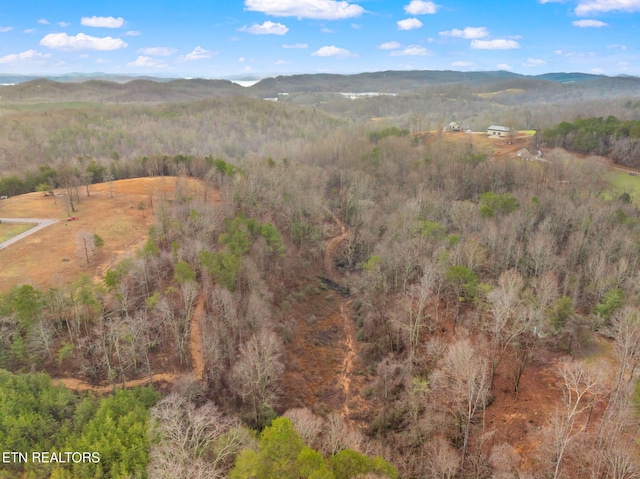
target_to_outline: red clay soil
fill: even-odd
[[[67,377],[53,378],[53,384],[63,385],[69,389],[79,391],[92,391],[96,393],[107,393],[113,391],[117,388],[129,388],[143,386],[153,383],[166,383],[173,384],[180,380],[185,379],[193,381],[201,381],[204,376],[204,366],[203,347],[200,321],[204,312],[205,295],[201,294],[197,302],[196,308],[190,323],[190,335],[189,339],[192,367],[190,371],[186,372],[168,372],[156,373],[146,377],[130,380],[115,384],[106,384],[96,385],[77,378]]]
[[[510,358],[506,357],[498,369],[493,384],[493,401],[487,408],[485,414],[485,429],[487,433],[495,431],[491,444],[509,443],[522,458],[521,470],[528,470],[534,463],[533,459],[541,446],[543,429],[550,425],[554,413],[561,400],[560,382],[556,373],[558,362],[566,356],[541,350],[537,355],[536,360],[528,364],[522,376],[517,399],[514,392],[512,372],[510,370]]]

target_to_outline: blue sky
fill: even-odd
[[[640,0],[531,0],[482,2],[462,0],[425,1],[421,0],[388,1],[382,0],[339,1],[333,0],[262,0],[156,1],[118,0],[56,1],[30,0],[25,4],[15,0],[0,0],[0,72],[62,74],[72,72],[96,72],[218,78],[233,75],[264,75],[325,72],[351,73],[394,69],[508,70],[526,74],[564,71],[640,75]]]

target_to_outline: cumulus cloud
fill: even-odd
[[[608,49],[619,49],[625,51],[627,50],[627,46],[626,45],[618,44],[611,44],[606,47]]]
[[[144,55],[159,56],[169,56],[177,52],[176,48],[164,47],[148,47],[146,48],[141,48],[137,50],[139,54],[140,53]]]
[[[294,44],[283,44],[282,47],[286,49],[304,49],[308,48],[309,45],[306,43],[298,43]]]
[[[4,27],[0,27],[0,33],[4,33],[13,30],[13,27],[11,26],[6,26]]]
[[[501,70],[505,70],[509,71],[513,70],[513,67],[511,65],[504,63],[503,63],[496,65],[496,67]]]
[[[385,42],[379,45],[377,49],[386,50],[393,50],[401,48],[401,44],[399,42],[395,41],[388,41],[390,42]]]
[[[279,35],[283,35],[287,33],[290,29],[285,25],[280,23],[276,23],[271,21],[266,21],[261,24],[255,24],[249,27],[248,26],[244,26],[239,29],[239,31],[245,32],[258,35],[270,34]]]
[[[355,57],[356,55],[352,53],[348,50],[343,48],[338,47],[331,45],[333,46],[324,46],[312,53],[312,56],[325,57],[347,58],[351,57]]]
[[[409,30],[422,28],[423,24],[419,19],[413,18],[409,18],[407,19],[401,20],[397,22],[398,29],[401,30]]]
[[[124,36],[140,36],[141,33],[139,31],[133,30],[131,30],[124,33]]]
[[[113,38],[109,36],[105,37],[95,37],[81,33],[71,36],[66,33],[54,33],[44,36],[40,41],[40,45],[55,49],[78,50],[93,50],[104,51],[115,50],[127,47],[127,43],[119,38]]]
[[[395,50],[390,53],[391,56],[424,56],[432,54],[429,50],[422,46],[418,45],[410,45],[405,48],[401,50]]]
[[[39,24],[48,25],[51,23],[46,19],[42,18],[37,21]]]
[[[475,63],[474,62],[466,61],[454,61],[456,62],[452,62],[451,65],[453,67],[470,67],[475,66]]]
[[[470,44],[470,48],[474,49],[493,50],[498,50],[519,49],[521,44],[513,40],[504,39],[484,40],[473,39]]]
[[[128,66],[136,67],[155,68],[166,68],[167,64],[161,61],[148,56],[138,56],[136,60],[131,62],[127,63]]]
[[[537,67],[548,64],[545,60],[540,59],[536,59],[529,57],[526,62],[522,62],[522,66],[527,67]]]
[[[48,54],[44,54],[32,49],[16,54],[11,54],[0,57],[0,64],[8,64],[23,63],[35,60],[48,58],[52,55]]]
[[[293,17],[324,20],[334,20],[358,17],[365,12],[364,8],[356,4],[348,3],[347,1],[327,0],[245,0],[245,10],[261,12],[268,15],[279,17]]]
[[[106,17],[102,17],[95,16],[91,17],[81,17],[81,25],[90,27],[113,28],[118,28],[122,27],[124,23],[124,19],[121,17],[116,18],[112,16]]]
[[[200,46],[196,46],[193,51],[183,57],[183,61],[192,61],[211,58],[218,53],[207,50]]]
[[[71,25],[69,22],[68,22],[60,21],[62,22],[58,22],[58,25],[63,28],[65,28]]]
[[[28,34],[35,33],[36,31],[35,29],[31,28],[29,29],[27,29],[23,30],[23,33]]]
[[[579,2],[578,6],[576,7],[575,12],[577,15],[584,16],[592,14],[603,13],[612,11],[627,12],[627,13],[640,12],[640,0],[584,0]]]
[[[290,63],[284,60],[280,59],[275,62],[275,65],[286,65]]]
[[[590,20],[584,19],[586,20],[577,20],[572,22],[573,25],[578,27],[585,28],[593,27],[594,28],[598,28],[606,26],[608,26],[608,24],[604,22],[597,20]]]
[[[487,37],[489,33],[486,27],[467,27],[461,30],[459,29],[455,29],[439,32],[439,35],[443,36],[447,36],[468,39],[477,39]]]
[[[407,14],[414,15],[434,14],[438,11],[439,6],[434,3],[430,1],[412,0],[408,5],[404,6],[404,10]]]

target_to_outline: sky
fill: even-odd
[[[640,0],[496,0],[489,2],[458,0],[425,1],[421,0],[208,0],[157,0],[153,2],[134,0],[30,0],[26,3],[14,0],[0,0],[0,73],[39,74],[55,75],[75,72],[208,78],[257,77],[303,73],[352,73],[388,70],[439,70],[482,71],[505,70],[532,75],[550,72],[583,72],[611,75],[640,75]]]

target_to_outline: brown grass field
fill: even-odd
[[[111,186],[106,183],[91,185],[89,198],[84,187],[79,190],[80,201],[72,215],[77,217],[78,221],[68,221],[66,190],[58,189],[55,196],[43,196],[42,192],[17,196],[0,202],[0,217],[55,219],[60,221],[0,251],[0,292],[5,292],[13,286],[28,283],[40,288],[55,287],[75,281],[84,273],[95,280],[100,280],[105,271],[127,256],[134,255],[137,249],[144,244],[153,221],[153,209],[164,200],[172,200],[177,188],[191,196],[205,193],[202,183],[194,179],[170,177],[153,177],[113,181],[113,197],[111,197]],[[104,246],[97,250],[96,256],[90,255],[88,264],[79,234],[83,232],[99,235],[104,241]]]

